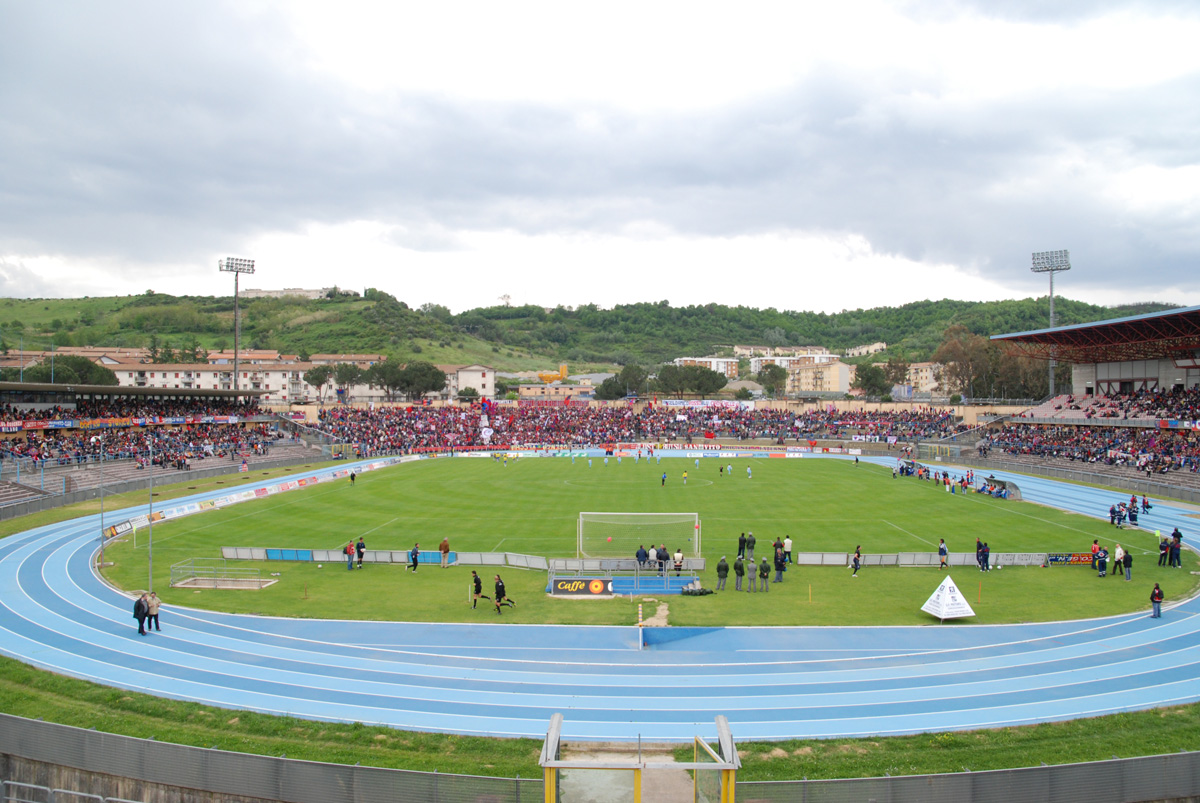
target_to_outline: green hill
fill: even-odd
[[[825,346],[835,351],[877,341],[888,342],[890,354],[902,351],[910,361],[929,359],[949,325],[960,324],[981,335],[1040,328],[1047,325],[1048,310],[1046,298],[991,302],[941,300],[831,314],[717,305],[674,307],[665,302],[624,305],[605,310],[594,305],[548,310],[536,306],[475,308],[454,316],[447,308],[433,303],[416,310],[386,293],[370,289],[362,296],[348,292],[324,299],[242,299],[242,347],[269,348],[288,353],[384,353],[402,360],[421,359],[439,363],[486,363],[502,370],[528,370],[566,361],[576,371],[634,362],[650,365],[682,356],[707,355],[736,344]],[[0,340],[5,347],[47,348],[51,345],[148,346],[152,340],[176,351],[232,347],[233,297],[173,296],[150,292],[136,296],[72,299],[6,299],[0,302]],[[1055,310],[1060,324],[1079,323],[1172,308],[1171,304],[1151,303],[1106,308],[1058,297]]]

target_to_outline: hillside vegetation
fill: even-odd
[[[566,361],[573,371],[631,363],[652,365],[678,357],[707,355],[736,344],[824,346],[835,351],[880,340],[889,344],[888,354],[902,354],[910,361],[929,360],[949,327],[959,324],[974,334],[986,335],[1046,327],[1049,309],[1045,298],[992,302],[940,300],[830,314],[709,305],[673,307],[667,302],[631,304],[603,310],[595,305],[549,310],[535,306],[475,308],[454,316],[445,306],[430,303],[416,310],[386,293],[369,289],[361,296],[349,292],[324,299],[242,299],[242,345],[246,348],[268,348],[305,356],[315,353],[384,353],[402,360],[420,359],[438,363],[484,363],[503,370],[528,370]],[[0,340],[5,348],[82,345],[124,347],[166,345],[175,353],[232,348],[233,297],[170,296],[149,291],[139,296],[73,299],[6,299],[0,302]],[[1171,304],[1149,303],[1106,308],[1059,297],[1055,308],[1059,324],[1073,324],[1172,308]]]

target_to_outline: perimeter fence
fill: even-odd
[[[343,765],[229,752],[116,735],[0,714],[0,778],[26,785],[73,791],[46,800],[130,800],[151,803],[210,803],[215,800],[284,801],[291,803],[373,803],[381,800],[396,803],[529,803],[543,800],[543,780],[461,775]]]
[[[1073,764],[945,774],[835,780],[748,782],[737,782],[738,803],[862,803],[867,800],[894,803],[1011,803],[1146,803],[1152,801],[1190,801],[1200,797],[1200,752],[1181,753]]]

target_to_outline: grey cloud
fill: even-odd
[[[1143,163],[1175,168],[1200,162],[1200,111],[1182,100],[1200,95],[1197,75],[1154,87],[1066,96],[1049,93],[973,106],[957,105],[931,80],[904,74],[868,75],[830,66],[785,92],[710,112],[633,116],[614,110],[471,102],[401,93],[385,98],[360,96],[313,74],[294,56],[282,24],[268,16],[246,20],[213,14],[208,7],[153,4],[129,7],[12,5],[13,47],[0,51],[0,100],[8,110],[0,128],[0,250],[103,257],[138,266],[196,261],[267,231],[297,231],[307,224],[373,219],[391,224],[393,242],[421,250],[454,250],[457,229],[511,229],[527,233],[578,230],[615,232],[645,220],[686,234],[733,235],[784,230],[864,235],[877,251],[965,266],[1035,293],[1043,284],[1027,273],[1031,250],[1070,248],[1080,272],[1096,283],[1119,286],[1137,266],[1153,265],[1154,280],[1197,289],[1194,266],[1200,247],[1200,223],[1193,208],[1164,220],[1136,218],[1100,198],[1089,176],[1064,169],[1067,155],[1084,153],[1108,173]],[[1051,171],[1063,173],[1044,197],[999,191]],[[586,110],[600,125],[580,126],[576,115]]]

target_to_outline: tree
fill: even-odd
[[[984,338],[971,332],[964,325],[956,324],[947,329],[941,345],[934,354],[933,360],[945,366],[944,374],[948,390],[963,392],[973,397],[976,383],[982,379],[986,381],[990,367],[989,352],[989,342]]]
[[[723,374],[701,366],[686,366],[683,371],[687,387],[704,398],[717,392],[728,383],[728,378]]]
[[[430,392],[439,392],[445,389],[447,381],[447,375],[431,363],[418,361],[409,363],[401,373],[401,382],[400,389],[411,398],[418,398]]]
[[[83,357],[68,355],[61,356],[55,355],[53,359],[47,359],[35,366],[25,369],[24,378],[26,382],[65,384],[96,385],[114,386],[118,384],[118,380],[114,372]]]
[[[472,387],[466,387],[459,389],[457,396],[459,399],[474,400],[479,398],[480,394],[478,390]]]
[[[333,373],[334,379],[337,386],[343,389],[347,389],[360,381],[364,371],[357,365],[353,363],[340,363],[334,366]]]
[[[326,386],[330,380],[333,370],[331,366],[325,365],[317,365],[305,372],[303,378],[306,383],[317,390],[319,403],[323,404],[326,391]]]
[[[892,385],[904,385],[908,383],[908,373],[910,366],[909,362],[905,358],[903,350],[896,355],[890,358],[883,369],[888,382]]]
[[[748,387],[740,387],[733,397],[738,400],[747,401],[753,399],[753,393]]]
[[[618,374],[604,379],[594,392],[594,398],[601,400],[616,400],[626,397],[625,385],[620,381]]]
[[[206,363],[208,355],[207,350],[203,348],[198,339],[193,335],[186,349],[180,351],[179,360],[191,363]]]
[[[390,400],[400,391],[403,383],[403,376],[404,366],[396,360],[390,357],[382,362],[374,364],[368,371],[368,381],[385,389]]]
[[[681,368],[676,365],[669,363],[659,367],[656,378],[656,386],[664,395],[677,396],[682,395],[687,388],[686,381]]]
[[[616,378],[625,391],[623,395],[632,394],[640,395],[645,393],[649,376],[649,372],[641,366],[633,363],[624,366]]]
[[[861,390],[868,399],[878,399],[890,392],[892,385],[888,380],[882,367],[872,364],[864,364],[857,367],[855,379],[850,386],[854,389]]]
[[[782,366],[775,364],[765,364],[758,375],[758,382],[773,396],[786,389],[787,377],[787,371]]]

